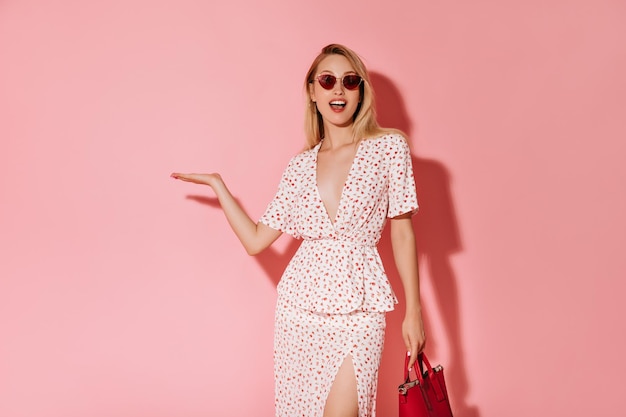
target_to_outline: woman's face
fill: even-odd
[[[318,66],[313,81],[309,86],[309,90],[311,98],[316,104],[318,110],[322,115],[325,125],[329,124],[341,127],[345,127],[352,124],[354,114],[359,104],[360,98],[360,90],[358,87],[352,90],[345,88],[343,77],[357,74],[354,70],[347,58],[341,55],[334,54],[328,56],[321,61]],[[328,89],[323,88],[318,80],[318,76],[328,74],[335,76],[337,80],[332,88]]]

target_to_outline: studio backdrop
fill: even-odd
[[[273,415],[272,337],[276,284],[297,243],[286,236],[258,257],[248,257],[230,229],[209,188],[172,181],[170,172],[219,172],[252,218],[259,218],[274,194],[287,160],[303,149],[304,75],[312,60],[327,43],[342,43],[359,52],[371,71],[381,124],[402,129],[410,141],[421,209],[415,218],[429,359],[444,366],[455,417],[616,416],[623,408],[625,286],[626,208],[624,155],[626,132],[626,3],[612,0],[484,1],[257,1],[140,0],[86,1],[4,0],[0,4],[0,415],[4,417],[174,417]],[[401,381],[404,349],[400,334],[403,306],[389,314],[377,406],[379,417],[397,417],[397,388]],[[379,249],[399,299],[403,299],[387,232]]]

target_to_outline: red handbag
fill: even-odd
[[[452,417],[452,413],[444,379],[443,367],[439,364],[434,368],[432,368],[425,354],[420,352],[414,366],[417,377],[414,381],[410,380],[408,367],[409,357],[405,357],[404,376],[405,382],[399,386],[399,417]]]

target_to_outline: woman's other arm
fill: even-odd
[[[421,311],[418,264],[415,237],[410,213],[391,218],[391,240],[395,263],[404,288],[406,307],[405,318],[402,325],[402,333],[407,350],[410,354],[409,369],[413,366],[419,352],[423,350],[426,341]]]

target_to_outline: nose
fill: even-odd
[[[338,77],[332,89],[334,94],[344,94],[345,90],[345,88],[343,84],[343,79]]]

